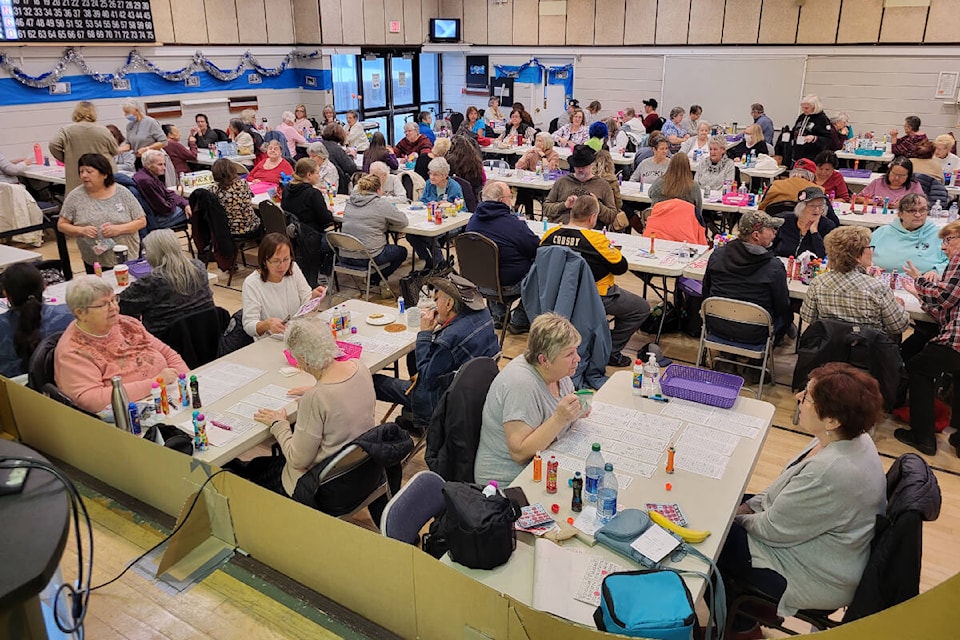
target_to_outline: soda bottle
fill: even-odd
[[[637,358],[634,363],[632,381],[632,393],[637,396],[642,395],[643,365],[641,358]]]
[[[552,454],[548,461],[547,465],[546,492],[549,494],[555,494],[557,490],[558,462]]]
[[[572,483],[573,495],[572,493],[571,511],[578,513],[582,511],[583,503],[582,497],[583,479],[580,472],[576,471]]]
[[[598,490],[602,481],[604,461],[601,451],[600,443],[593,443],[591,452],[588,456],[585,463],[585,491],[587,503],[595,503],[597,500]]]
[[[597,518],[600,523],[606,525],[617,514],[618,481],[613,471],[613,463],[606,463],[604,467],[604,472],[602,481],[602,485],[598,492],[597,499]]]

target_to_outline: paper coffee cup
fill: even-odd
[[[115,255],[116,261],[118,264],[128,261],[128,247],[122,244],[118,244],[113,247],[113,251]]]
[[[127,286],[129,283],[129,267],[125,264],[119,264],[113,269],[117,282],[118,286],[123,287]]]

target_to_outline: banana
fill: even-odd
[[[669,519],[662,514],[656,511],[650,509],[649,514],[651,521],[672,532],[680,536],[685,542],[692,543],[698,543],[702,542],[711,535],[711,531],[699,530],[694,530],[680,526]]]

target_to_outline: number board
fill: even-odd
[[[155,38],[150,0],[0,0],[0,15],[2,22],[0,41],[39,42],[154,42]]]

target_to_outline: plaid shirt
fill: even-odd
[[[942,278],[938,281],[931,281],[921,276],[915,280],[915,286],[924,311],[934,318],[940,326],[940,332],[931,342],[942,344],[960,352],[960,254],[956,254],[950,261],[944,271]]]
[[[832,319],[872,327],[890,334],[901,334],[909,325],[909,314],[897,301],[891,289],[881,281],[868,275],[860,266],[847,273],[829,271],[820,275],[811,282],[801,307],[800,316],[806,323],[812,323],[819,319]]]
[[[905,135],[894,141],[891,147],[892,154],[901,155],[910,158],[917,157],[916,148],[921,142],[928,140],[925,133]]]

